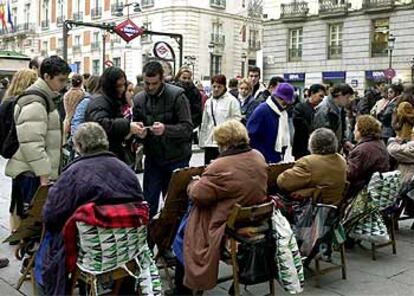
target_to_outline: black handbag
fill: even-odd
[[[239,280],[241,284],[248,285],[252,285],[268,281],[272,279],[276,273],[276,269],[274,257],[275,255],[275,247],[271,239],[264,238],[255,242],[243,243],[240,244],[237,254],[237,258],[239,269]]]

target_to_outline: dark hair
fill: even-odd
[[[67,75],[71,73],[71,69],[65,60],[56,55],[52,55],[52,56],[45,58],[42,62],[40,66],[40,75],[42,79],[44,79],[44,75],[47,74],[49,75],[51,79],[58,75],[62,74]]]
[[[383,84],[386,84],[386,81],[385,80],[381,78],[381,79],[375,81],[375,85],[374,83],[375,86],[379,86]]]
[[[85,87],[87,91],[91,94],[94,94],[98,92],[99,90],[100,84],[99,86],[100,80],[100,76],[94,75],[93,75],[89,77],[89,78],[85,83]]]
[[[71,83],[73,87],[80,87],[82,85],[83,81],[83,76],[79,74],[76,73],[75,75],[74,73],[71,79]]]
[[[237,88],[239,83],[238,79],[236,78],[232,78],[229,80],[228,87],[231,88]]]
[[[251,72],[255,72],[259,73],[260,76],[261,72],[261,69],[257,66],[250,66],[248,70],[249,74]]]
[[[127,86],[127,78],[123,70],[117,67],[108,67],[110,68],[106,68],[102,75],[101,75],[99,83],[99,91],[105,95],[112,99],[114,99],[118,98],[117,90],[116,85],[118,80],[122,78],[126,79],[125,80],[125,89]],[[125,96],[125,92],[124,91],[123,97]]]
[[[87,80],[91,77],[91,74],[89,73],[85,73],[82,75],[85,82]]]
[[[29,69],[36,69],[34,68],[39,69],[40,67],[39,58],[37,55],[36,57],[32,58],[29,63]]]
[[[164,70],[161,64],[162,63],[160,63],[156,61],[151,61],[144,65],[143,70],[144,71],[142,71],[145,76],[152,77],[159,75],[162,78],[164,74]]]
[[[391,89],[395,92],[396,96],[401,95],[404,89],[404,87],[400,84],[392,84],[388,87]]]
[[[211,79],[211,84],[216,83],[226,86],[227,84],[227,80],[225,75],[221,74],[218,74],[214,76]]]
[[[278,85],[280,83],[281,83],[285,82],[284,78],[283,78],[279,76],[273,76],[275,77],[271,77],[268,84],[268,87],[274,87]]]
[[[325,94],[326,92],[326,88],[321,84],[314,84],[310,86],[309,91],[309,95],[311,95],[317,93],[322,90]]]
[[[3,78],[0,80],[0,82],[4,88],[7,88],[9,84],[9,81],[7,77]]]
[[[339,83],[341,84],[334,85],[332,89],[331,90],[331,94],[333,98],[337,97],[341,95],[353,95],[354,93],[352,87],[345,83]]]

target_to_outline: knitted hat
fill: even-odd
[[[276,97],[284,101],[288,104],[289,104],[293,103],[294,93],[294,89],[292,85],[288,83],[279,83],[275,90],[273,91],[272,96]]]

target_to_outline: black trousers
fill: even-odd
[[[218,148],[216,147],[205,147],[204,150],[204,159],[205,165],[209,165],[212,160],[216,159],[219,155],[220,153]]]
[[[187,296],[187,295],[190,296],[192,295],[192,290],[183,285],[184,275],[184,266],[177,260],[176,266],[175,269],[175,279],[174,277],[175,283],[175,287],[173,295],[176,296],[180,295]]]

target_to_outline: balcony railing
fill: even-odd
[[[81,46],[80,44],[76,44],[72,46],[72,52],[73,54],[80,53],[81,51]]]
[[[281,19],[300,19],[306,17],[307,13],[309,12],[308,3],[306,2],[292,2],[294,3],[285,4],[281,4]]]
[[[92,42],[91,45],[91,51],[100,51],[101,43],[99,42]]]
[[[300,61],[302,58],[302,48],[290,48],[289,51],[289,61]]]
[[[346,1],[325,0],[319,0],[319,14],[322,16],[336,16],[343,15],[347,14],[349,6],[351,4]]]
[[[328,46],[328,53],[329,59],[334,59],[341,58],[342,56],[342,45],[332,45]]]
[[[395,0],[364,0],[363,3],[363,9],[367,12],[372,12],[389,11],[394,9],[395,4]]]
[[[49,28],[49,20],[43,20],[41,23],[41,29],[44,30],[50,29]]]
[[[260,50],[261,48],[261,44],[260,40],[250,39],[249,38],[248,43],[249,49],[254,50]]]
[[[62,26],[65,19],[65,16],[60,16],[56,18],[58,19],[57,20],[56,23],[58,27]]]
[[[216,45],[219,45],[224,46],[225,44],[225,35],[212,33],[211,36],[211,42]]]
[[[388,43],[386,42],[372,42],[371,45],[371,51],[372,57],[380,57],[387,56],[388,54]]]
[[[226,7],[226,0],[210,0],[210,5],[211,7],[225,9]]]
[[[79,12],[79,11],[75,13],[73,13],[73,20],[78,21],[82,21],[83,19],[83,12]]]
[[[33,23],[25,23],[17,25],[16,31],[20,33],[34,33],[36,31],[35,24]]]
[[[154,0],[142,0],[141,3],[142,8],[146,8],[154,6]]]
[[[91,9],[91,18],[94,19],[98,19],[102,17],[102,8],[100,7],[96,7]]]
[[[116,14],[124,8],[122,7],[124,7],[122,2],[117,2],[119,3],[112,4],[111,7],[111,11],[112,15],[115,15]]]

